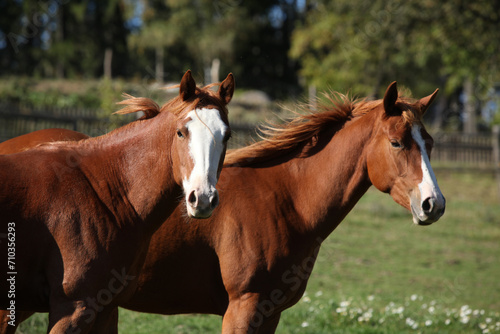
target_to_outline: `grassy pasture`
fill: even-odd
[[[284,312],[277,333],[485,333],[500,332],[500,201],[493,174],[437,172],[438,181],[447,200],[447,211],[440,221],[428,227],[419,227],[412,224],[411,215],[392,201],[390,197],[371,188],[345,220],[323,244],[305,295],[298,304]],[[120,310],[120,333],[218,333],[221,328],[221,317],[205,315],[160,316]],[[46,315],[36,315],[24,323],[19,333],[46,333]]]

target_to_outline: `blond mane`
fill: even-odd
[[[299,106],[298,116],[282,124],[267,124],[259,128],[262,140],[246,147],[228,151],[225,159],[224,166],[249,166],[291,153],[308,143],[316,136],[327,129],[331,129],[334,126],[364,115],[382,104],[382,100],[369,101],[365,99],[357,100],[336,92],[331,92],[324,95],[326,102],[320,102],[315,112],[308,103]],[[397,104],[398,109],[402,110],[402,121],[411,123],[421,118],[419,111],[412,107],[412,100],[405,98],[399,98]]]

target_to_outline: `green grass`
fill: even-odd
[[[490,174],[438,173],[438,180],[447,200],[447,211],[440,221],[428,227],[413,226],[410,214],[393,202],[391,198],[372,189],[367,193],[339,227],[324,243],[304,296],[298,304],[284,312],[277,333],[483,333],[500,332],[500,201],[494,177]],[[195,315],[165,316],[142,314],[120,310],[120,333],[216,333],[221,330],[221,317]],[[23,326],[22,333],[45,333],[45,316],[39,315]]]

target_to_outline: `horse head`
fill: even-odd
[[[207,218],[217,206],[219,201],[218,193],[215,187],[220,174],[227,146],[227,142],[231,134],[228,121],[226,105],[230,102],[234,91],[234,77],[230,73],[225,80],[221,83],[217,92],[210,90],[210,86],[198,89],[190,71],[187,71],[181,80],[178,99],[184,106],[178,114],[175,126],[175,136],[172,147],[172,158],[174,178],[184,191],[188,216],[195,218]]]
[[[422,122],[422,117],[437,94],[438,89],[432,94],[419,100],[412,101],[398,97],[397,83],[393,82],[387,89],[382,102],[379,107],[378,123],[374,128],[373,139],[367,148],[367,169],[370,180],[376,188],[391,195],[395,201],[412,212],[414,223],[420,225],[429,225],[436,221],[445,213],[445,199],[438,185],[430,163],[430,156],[433,145],[433,139],[426,130]]]

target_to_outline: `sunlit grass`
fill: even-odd
[[[365,195],[343,222],[323,244],[305,295],[298,304],[283,313],[277,333],[491,333],[500,331],[500,200],[493,174],[436,173],[447,202],[446,213],[440,221],[428,227],[419,227],[412,224],[410,213],[397,205],[389,196],[372,189]],[[168,316],[144,314],[121,310],[119,333],[218,333],[221,329],[221,317],[208,315],[190,315]],[[23,326],[22,333],[46,333],[46,316],[39,315],[30,319],[31,323]]]

